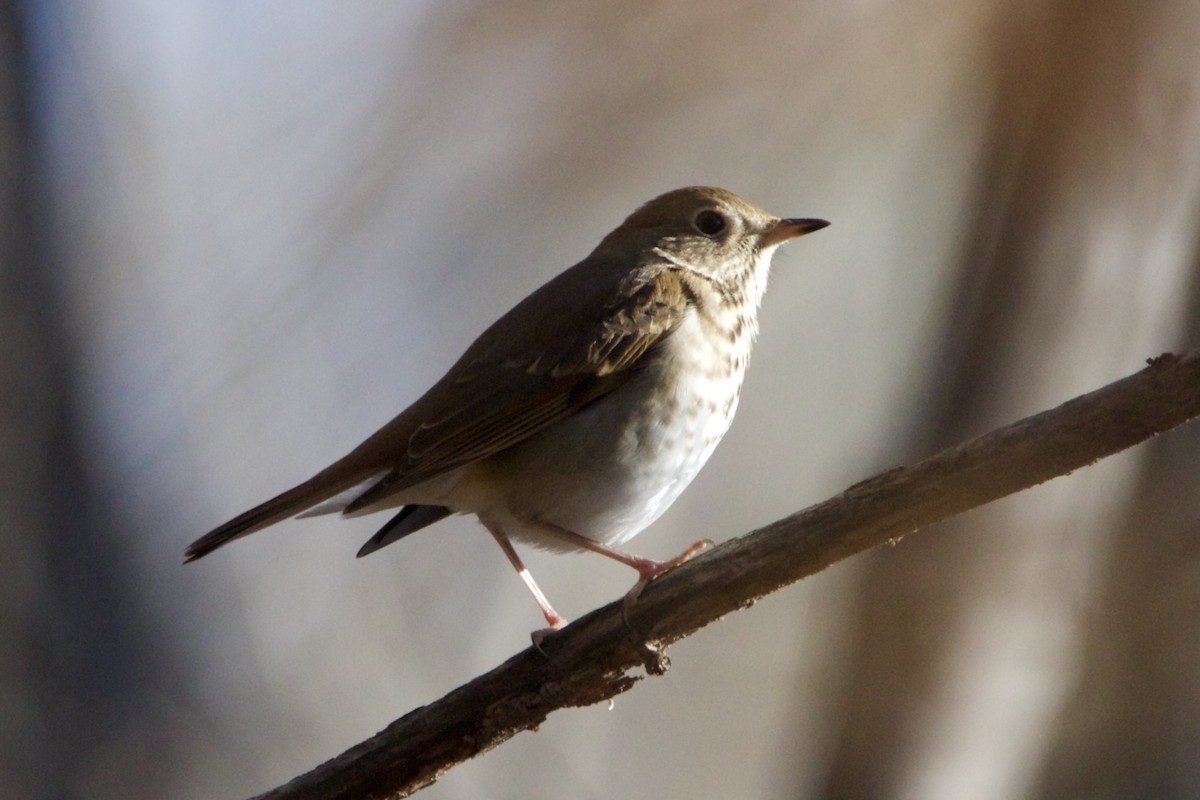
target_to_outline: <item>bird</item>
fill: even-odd
[[[709,458],[733,421],[758,324],[757,316],[775,250],[786,241],[828,226],[821,218],[778,218],[728,190],[696,185],[668,192],[641,205],[579,262],[533,292],[484,331],[431,389],[352,451],[307,480],[220,525],[187,547],[184,562],[193,562],[232,541],[289,518],[338,513],[350,518],[389,509],[398,511],[357,553],[363,557],[453,514],[473,514],[492,535],[533,596],[548,626],[533,633],[535,645],[568,622],[549,603],[516,551],[513,541],[557,552],[593,551],[634,568],[639,579],[624,597],[626,614],[649,582],[712,544],[704,539],[671,560],[657,561],[628,553],[621,547],[657,519],[677,498]]]

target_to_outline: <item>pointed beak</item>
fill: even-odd
[[[780,219],[774,227],[764,234],[762,242],[762,247],[767,247],[780,244],[786,241],[827,227],[830,223],[822,219],[808,218]]]

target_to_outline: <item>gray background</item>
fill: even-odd
[[[590,3],[51,1],[0,6],[0,532],[6,555],[0,587],[0,787],[7,798],[212,798],[257,794],[321,762],[522,649],[541,618],[494,544],[472,519],[454,519],[361,562],[352,555],[383,519],[288,522],[183,569],[180,554],[191,539],[337,458],[421,393],[488,322],[587,251],[641,201],[694,182],[727,186],[780,215],[827,217],[834,225],[779,254],[738,421],[704,473],[662,521],[632,543],[639,553],[668,558],[698,537],[728,538],[826,497],[853,482],[1137,370],[1146,357],[1200,342],[1196,223],[1200,196],[1200,6],[1193,1]],[[1187,430],[826,571],[676,645],[671,672],[602,707],[567,711],[444,777],[425,797],[1194,797],[1200,793],[1199,432]],[[600,558],[531,554],[528,563],[561,612],[574,617],[626,591],[633,574]]]

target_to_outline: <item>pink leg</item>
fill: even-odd
[[[696,542],[677,557],[664,561],[657,561],[627,553],[550,523],[537,522],[530,524],[535,524],[550,534],[581,548],[606,556],[635,569],[639,575],[639,579],[624,597],[623,613],[627,621],[642,590],[655,578],[687,561],[713,544],[711,540],[705,539]]]
[[[565,626],[568,621],[554,610],[526,567],[519,557],[507,536],[497,528],[485,525],[494,538],[533,596],[548,623],[548,628],[536,631],[530,634],[534,644],[540,651],[540,643],[547,636]]]

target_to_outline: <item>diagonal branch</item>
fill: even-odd
[[[644,633],[644,642],[624,625],[619,601],[596,610],[544,642],[545,655],[529,649],[428,706],[411,711],[376,736],[260,798],[271,800],[404,797],[429,784],[456,764],[488,750],[519,732],[536,727],[555,709],[599,703],[629,689],[640,679],[636,667],[658,675],[668,668],[664,647],[756,599],[852,555],[957,514],[1088,465],[1200,415],[1200,350],[1181,356],[1167,354],[1150,360],[1148,368],[1048,411],[1027,418],[909,466],[893,469],[851,487],[840,495],[719,546],[655,580],[641,595],[630,625]]]

